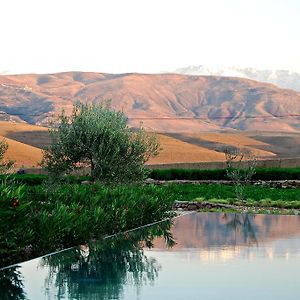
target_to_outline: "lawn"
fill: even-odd
[[[173,184],[175,183],[163,186],[165,195],[174,200],[183,201],[203,201],[216,202],[226,204],[240,204],[236,198],[234,186],[230,185],[214,184]],[[250,185],[245,187],[245,204],[250,206],[271,207],[269,206],[284,208],[300,208],[300,189],[295,188],[277,189],[269,187],[255,186]]]

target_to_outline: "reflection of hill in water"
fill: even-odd
[[[291,238],[294,236],[300,236],[300,216],[285,216],[263,215],[244,215],[234,214],[194,213],[189,215],[175,219],[172,231],[176,244],[172,249],[177,250],[190,248],[205,249],[236,246],[257,245],[255,244],[263,245],[277,240]],[[164,250],[165,248],[163,241],[157,238],[154,243],[154,248]]]
[[[171,230],[178,244],[173,247],[173,238],[170,232],[171,222],[164,222],[118,235],[70,250],[20,264],[19,268],[13,267],[0,273],[0,299],[46,299],[82,299],[120,299],[172,299],[162,295],[167,286],[174,299],[212,299],[207,297],[198,297],[205,288],[212,290],[226,286],[225,292],[229,295],[227,287],[233,286],[233,295],[245,296],[237,290],[246,282],[245,291],[249,294],[250,288],[263,287],[264,292],[267,288],[276,296],[276,287],[287,287],[294,295],[298,294],[297,281],[300,259],[300,217],[292,216],[244,215],[205,213],[194,213],[175,219]],[[29,289],[36,280],[41,288]],[[269,296],[270,299],[287,299],[285,290],[282,298]],[[194,297],[179,294],[185,293],[191,289]],[[81,254],[83,249],[88,250],[88,255]],[[266,299],[252,296],[246,299]],[[155,248],[151,249],[154,239]],[[290,260],[289,264],[284,260]]]

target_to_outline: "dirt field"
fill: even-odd
[[[14,160],[16,162],[15,166],[18,168],[23,167],[21,166],[28,167],[38,167],[42,159],[42,153],[41,149],[34,147],[6,138],[6,142],[8,143],[8,149],[5,158]],[[2,136],[0,136],[0,139],[2,139]]]
[[[223,149],[229,146],[250,149],[260,159],[265,159],[287,158],[300,157],[300,133],[286,133],[288,134],[267,132],[263,133],[259,132],[214,132],[212,133],[204,132],[202,133],[158,134],[161,145],[161,149],[160,154],[156,157],[151,159],[147,164],[161,164],[205,162],[211,162],[224,161]],[[48,145],[50,141],[47,128],[23,123],[0,122],[0,137],[6,137],[9,147],[6,157],[15,160],[17,167],[36,167],[40,163],[42,156],[41,149]]]

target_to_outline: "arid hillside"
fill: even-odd
[[[238,132],[217,132],[213,133],[209,132],[195,133],[162,133],[158,134],[160,142],[161,148],[159,155],[151,160],[146,164],[167,164],[193,162],[209,162],[224,161],[224,156],[222,149],[229,147],[247,148],[253,152],[259,159],[300,157],[300,133],[281,134],[279,133]],[[16,166],[36,167],[40,163],[42,156],[42,150],[49,144],[50,140],[47,128],[41,126],[31,125],[24,123],[19,123],[0,121],[0,139],[5,138],[9,146],[6,157],[16,161]]]
[[[248,130],[294,132],[300,132],[300,93],[291,90],[281,89],[271,84],[257,82],[252,80],[229,77],[205,76],[193,76],[173,74],[160,74],[156,75],[138,74],[113,74],[70,72],[65,73],[38,75],[0,75],[0,115],[2,120],[13,120],[32,124],[49,125],[63,109],[70,114],[74,102],[79,101],[86,103],[98,103],[106,99],[111,99],[113,107],[124,112],[128,116],[130,125],[138,127],[142,121],[144,127],[148,130],[159,132],[194,132],[224,130]]]
[[[5,139],[8,145],[8,149],[5,158],[13,160],[16,162],[16,168],[19,168],[23,166],[28,167],[38,167],[42,159],[42,152],[41,148],[45,145],[49,143],[48,129],[44,127],[31,125],[24,123],[20,123],[6,122],[0,121],[0,140]]]
[[[281,135],[267,134],[258,136],[253,133],[240,132],[228,133],[209,133],[203,132],[198,134],[192,133],[179,134],[171,133],[157,134],[160,141],[161,149],[159,154],[156,158],[151,158],[148,164],[167,164],[187,162],[207,162],[224,161],[224,155],[221,150],[225,147],[233,147],[246,148],[252,151],[259,159],[267,158],[282,157],[282,152],[287,153],[286,157],[294,156],[300,156],[300,134]],[[6,157],[15,160],[18,167],[24,166],[29,167],[36,167],[40,163],[42,156],[42,151],[50,142],[48,128],[24,123],[19,123],[0,121],[0,139],[5,138],[9,146]],[[294,143],[294,151],[289,151],[277,142],[284,138],[287,147],[291,147]]]

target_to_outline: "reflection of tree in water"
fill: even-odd
[[[51,286],[54,280],[60,297],[64,296],[74,299],[119,299],[123,292],[123,285],[126,284],[134,285],[138,288],[145,284],[154,282],[161,267],[155,259],[146,257],[142,249],[145,246],[152,247],[152,242],[155,237],[163,237],[169,247],[173,246],[174,242],[169,231],[172,222],[168,221],[152,227],[146,228],[116,236],[90,246],[90,253],[87,259],[81,256],[79,250],[75,249],[67,252],[61,255],[51,256],[44,259],[44,264],[49,265],[50,269],[46,284]]]
[[[237,239],[237,234],[238,232],[242,232],[242,236],[246,244],[254,244],[258,245],[258,242],[256,236],[256,227],[253,223],[255,216],[254,214],[234,214],[232,215],[224,214],[222,218],[229,221],[225,225],[230,229],[234,230],[235,238],[235,243]]]
[[[21,274],[19,270],[18,271],[16,266],[11,268],[0,271],[0,299],[3,300],[22,300],[27,298],[23,289],[24,287]]]

